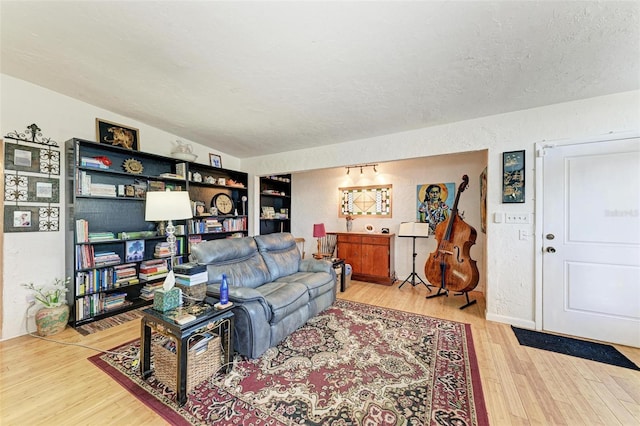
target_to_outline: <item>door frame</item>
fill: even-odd
[[[540,331],[544,330],[543,317],[543,262],[544,258],[543,253],[544,243],[543,232],[544,190],[543,192],[544,162],[545,150],[561,146],[578,145],[592,143],[634,138],[640,138],[640,131],[611,132],[598,136],[586,138],[562,139],[558,140],[535,142],[535,194],[534,209],[535,213],[534,240],[534,255],[535,259],[534,272],[534,317],[535,329]]]

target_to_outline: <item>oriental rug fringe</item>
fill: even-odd
[[[88,358],[171,424],[270,425],[488,425],[488,420],[470,327],[466,324],[352,302],[339,300],[323,312],[257,359],[251,360],[236,354],[232,371],[225,375],[221,373],[204,381],[189,393],[187,403],[181,407],[177,406],[175,392],[152,376],[142,381],[138,364],[139,341],[134,341],[114,349],[118,354],[100,354]]]

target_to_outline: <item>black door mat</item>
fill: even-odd
[[[523,329],[512,326],[515,335],[521,345],[568,355],[630,369],[635,370],[640,370],[640,368],[620,352],[613,346],[540,332]]]

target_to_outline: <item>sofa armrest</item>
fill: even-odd
[[[333,270],[332,266],[332,262],[327,260],[307,259],[302,259],[299,266],[299,272],[325,272],[329,273]]]
[[[240,304],[252,302],[256,302],[260,304],[264,310],[264,314],[267,320],[270,320],[271,316],[271,309],[262,295],[254,289],[229,285],[229,300],[235,304]],[[216,297],[219,298],[220,294],[220,283],[210,284],[207,287],[207,293]]]

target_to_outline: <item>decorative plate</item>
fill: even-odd
[[[132,158],[131,158],[124,161],[123,166],[124,170],[129,173],[136,174],[140,174],[143,172],[144,168],[141,162]]]
[[[370,224],[366,224],[364,227],[365,231],[369,233],[371,233],[375,232],[375,228],[374,226]]]

